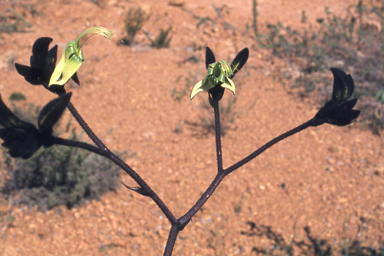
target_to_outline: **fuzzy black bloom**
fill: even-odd
[[[50,78],[55,68],[56,61],[57,55],[57,44],[48,51],[49,44],[52,42],[52,38],[42,37],[36,40],[32,48],[32,55],[30,58],[30,67],[16,63],[15,66],[18,73],[24,77],[26,81],[34,85],[43,85],[46,87],[48,86]]]
[[[0,96],[0,127],[0,137],[3,141],[2,146],[8,149],[8,152],[11,157],[19,157],[26,159],[30,157],[42,146],[49,147],[53,145],[54,143],[52,135],[53,130],[52,128],[59,119],[70,101],[71,92],[49,102],[41,111],[38,118],[38,124],[39,128],[37,128],[31,123],[23,121],[16,117],[8,107],[4,103]]]
[[[23,76],[26,81],[33,85],[42,85],[48,89],[49,82],[53,72],[55,68],[57,57],[57,45],[53,46],[49,51],[48,48],[53,39],[48,37],[41,37],[36,40],[33,45],[32,50],[32,56],[30,56],[30,67],[16,63],[15,62],[15,67],[18,73]],[[49,90],[53,92],[61,94],[66,93],[60,88],[54,87],[50,87]],[[72,78],[78,85],[79,83],[76,73]]]
[[[349,124],[360,115],[360,110],[353,109],[357,102],[357,98],[349,99],[354,91],[354,83],[351,75],[347,75],[344,71],[335,68],[331,68],[334,78],[334,84],[332,96],[332,99],[325,104],[318,112],[313,119],[317,122],[314,126],[320,125],[324,123],[328,123],[334,125],[340,126],[344,126]]]

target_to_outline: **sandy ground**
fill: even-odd
[[[224,30],[211,5],[222,6],[223,1],[181,1],[185,8],[202,17],[208,16],[216,19],[216,25],[204,24],[197,29],[197,21],[188,13],[166,1],[145,0],[139,2],[109,0],[99,7],[90,1],[55,1],[36,2],[37,15],[33,16],[26,12],[26,18],[33,26],[24,33],[0,34],[0,90],[5,103],[12,92],[23,92],[28,100],[37,104],[45,104],[55,96],[40,87],[32,87],[7,64],[10,58],[21,64],[28,64],[33,42],[40,37],[49,35],[59,47],[59,57],[65,43],[74,39],[89,26],[101,25],[114,31],[119,37],[124,37],[123,20],[128,8],[140,6],[152,16],[142,29],[156,34],[172,25],[172,40],[168,49],[156,49],[149,47],[147,38],[141,33],[136,38],[137,44],[132,47],[121,45],[116,38],[111,42],[100,37],[93,37],[83,49],[86,60],[78,72],[81,86],[67,84],[67,89],[73,92],[72,102],[96,134],[100,135],[111,150],[129,150],[136,153],[135,157],[126,159],[127,163],[141,175],[177,217],[181,216],[195,203],[216,174],[214,134],[202,135],[201,131],[184,123],[199,122],[205,111],[201,104],[208,99],[206,93],[201,93],[191,102],[188,93],[178,102],[171,97],[173,89],[182,90],[190,73],[197,81],[203,78],[205,46],[209,46],[219,59],[231,59],[244,47],[250,48],[250,59],[233,81],[241,86],[235,108],[238,115],[222,140],[224,167],[232,165],[274,137],[312,118],[319,106],[309,99],[302,100],[289,93],[286,88],[269,75],[276,67],[270,61],[266,62],[268,53],[258,48],[250,33],[242,35],[247,24],[252,25],[252,1],[226,1],[229,12],[223,17],[239,30]],[[308,226],[314,239],[324,239],[333,250],[356,239],[365,245],[378,246],[382,240],[384,217],[383,185],[384,181],[383,141],[357,122],[347,127],[335,127],[328,125],[308,129],[276,145],[245,166],[226,177],[215,193],[180,234],[174,249],[174,255],[257,255],[257,249],[280,253],[266,235],[281,235],[281,246],[290,244],[292,240],[311,244],[304,230]],[[21,206],[9,205],[5,199],[0,200],[0,211],[3,216],[13,216],[13,222],[2,221],[0,228],[0,255],[162,255],[170,227],[166,218],[152,201],[121,187],[116,193],[107,193],[102,199],[71,210],[61,206],[44,213]],[[324,17],[324,7],[328,6],[334,12],[342,14],[353,1],[282,1],[258,0],[260,30],[269,22],[279,22],[300,28],[301,11],[305,9],[308,19]],[[132,186],[136,185],[129,176],[122,174],[121,181]],[[194,54],[201,59],[197,64],[184,61]],[[294,255],[308,254],[296,246]],[[222,102],[234,96],[227,92]]]

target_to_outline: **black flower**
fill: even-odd
[[[328,123],[334,125],[340,126],[344,126],[349,124],[360,115],[360,110],[353,109],[357,101],[357,98],[349,99],[354,91],[354,83],[351,75],[347,74],[343,71],[335,68],[331,68],[334,78],[334,84],[332,96],[332,99],[325,104],[318,112],[315,116],[313,120],[317,123],[314,126],[320,125],[324,123]]]
[[[32,50],[32,55],[30,58],[30,67],[16,63],[15,66],[17,72],[25,78],[25,80],[33,85],[42,85],[48,89],[50,79],[55,68],[56,61],[57,57],[57,45],[54,46],[48,51],[49,44],[52,42],[52,38],[46,37],[41,37],[35,41]],[[52,89],[50,86],[49,90],[53,92],[63,92],[62,88],[53,87]],[[75,82],[79,84],[78,77],[77,79],[76,73],[72,78]]]
[[[38,129],[32,124],[21,120],[14,115],[11,111],[4,103],[0,96],[0,126],[4,127],[0,129],[0,137],[3,141],[2,146],[8,149],[8,153],[13,157],[19,157],[26,159],[32,156],[41,146],[50,147],[54,143],[52,135],[53,130],[52,128],[59,119],[70,101],[71,92],[49,102],[41,111],[38,118]]]

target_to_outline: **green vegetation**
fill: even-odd
[[[89,0],[90,2],[100,7],[101,7],[105,6],[106,2],[105,0]]]
[[[256,21],[257,15],[256,0],[254,0],[254,32],[260,47],[269,49],[272,55],[286,62],[286,67],[278,75],[279,79],[290,84],[292,88],[296,87],[301,88],[300,96],[305,97],[308,93],[315,92],[323,99],[329,96],[332,87],[331,78],[324,73],[331,67],[341,68],[354,75],[356,85],[355,96],[361,99],[359,106],[362,111],[361,121],[366,124],[377,134],[384,128],[383,98],[384,86],[384,3],[366,5],[361,1],[349,7],[347,13],[343,16],[338,16],[332,13],[329,9],[325,7],[325,18],[318,18],[315,24],[311,24],[303,10],[301,21],[308,25],[302,30],[296,30],[281,24],[267,24],[267,31],[262,33],[258,30]]]
[[[98,199],[107,191],[115,191],[118,185],[118,168],[110,161],[86,151],[69,147],[55,147],[46,149],[40,149],[34,156],[27,160],[16,159],[12,168],[9,169],[8,174],[11,178],[6,183],[3,189],[3,193],[10,194],[14,192],[21,191],[20,197],[17,200],[18,203],[27,205],[31,207],[36,205],[40,211],[46,211],[58,205],[65,205],[69,208],[83,203],[87,200]],[[73,130],[72,137],[76,136]]]
[[[179,234],[191,221],[209,199],[225,177],[248,163],[277,143],[308,128],[328,124],[338,126],[346,126],[353,122],[360,114],[360,110],[354,109],[357,99],[352,97],[355,85],[351,75],[338,68],[330,68],[335,82],[329,81],[328,77],[319,73],[336,64],[344,69],[353,69],[354,73],[362,75],[360,82],[367,82],[369,89],[358,89],[357,94],[383,101],[384,97],[383,88],[374,90],[371,77],[377,77],[376,73],[354,65],[353,60],[363,66],[370,61],[359,62],[359,54],[364,50],[373,54],[380,55],[383,47],[376,48],[371,43],[376,33],[363,26],[363,13],[376,14],[384,22],[384,17],[379,15],[384,9],[367,8],[361,2],[352,8],[358,15],[342,18],[337,17],[326,10],[327,19],[318,19],[318,27],[310,25],[309,30],[299,31],[293,30],[280,24],[274,25],[269,24],[267,34],[261,34],[257,27],[257,2],[253,1],[253,29],[259,46],[271,50],[271,54],[283,60],[293,67],[282,73],[284,79],[292,79],[295,87],[301,88],[302,84],[308,84],[302,92],[302,97],[311,92],[322,92],[330,98],[312,118],[272,139],[229,167],[224,168],[221,137],[228,128],[227,123],[232,123],[238,114],[235,107],[238,98],[230,96],[227,102],[221,103],[226,88],[235,93],[235,88],[232,79],[248,60],[250,50],[246,47],[238,53],[231,64],[223,60],[217,61],[212,51],[206,46],[205,62],[206,76],[196,85],[208,94],[209,98],[201,106],[203,115],[210,110],[210,119],[203,118],[200,123],[191,125],[202,127],[205,131],[215,133],[217,172],[210,184],[186,213],[177,218],[161,198],[139,174],[118,156],[112,153],[95,134],[70,102],[71,92],[67,93],[64,87],[55,92],[60,96],[44,106],[41,111],[32,105],[23,104],[25,97],[21,94],[11,94],[11,111],[0,98],[0,137],[9,154],[16,159],[9,161],[9,156],[5,156],[9,179],[3,186],[2,192],[10,196],[19,192],[17,203],[36,205],[43,211],[62,204],[70,208],[91,199],[98,199],[105,191],[114,191],[118,182],[118,169],[123,169],[138,185],[134,187],[124,186],[153,202],[167,218],[171,227],[163,255],[171,256]],[[333,251],[330,242],[313,236],[309,227],[304,228],[306,236],[301,242],[294,239],[287,243],[283,236],[274,232],[267,226],[258,226],[252,222],[248,222],[249,230],[240,233],[244,236],[265,236],[273,244],[265,249],[256,247],[251,251],[257,254],[274,255],[292,255],[299,247],[304,255],[332,255]],[[36,40],[32,48],[31,67],[16,64],[16,70],[32,85],[42,85],[46,89],[53,71],[50,67],[55,63],[57,46],[48,51],[48,46],[52,39],[45,37]],[[65,132],[70,132],[69,139],[63,139],[53,134],[53,127],[67,108],[95,145],[78,141],[79,137],[75,129],[67,125]],[[135,34],[140,31],[144,22],[149,19],[149,15],[138,8],[129,10],[125,22],[128,37],[126,43],[133,45]],[[339,251],[344,255],[381,255],[384,249],[364,246],[361,240],[353,240],[352,244],[347,244]],[[229,8],[225,5],[220,8],[213,6],[217,19],[192,15],[199,20],[197,27],[208,21],[214,24],[219,20],[225,29],[236,29],[223,19],[222,12],[229,12]],[[161,30],[160,35],[151,41],[154,47],[167,47],[170,41],[171,26],[167,31]],[[219,237],[216,227],[207,238],[208,247],[222,249],[215,242]],[[118,243],[99,244],[99,251],[107,253],[109,249],[120,246]],[[184,97],[188,86],[178,91],[174,90],[174,98],[178,100]],[[371,68],[383,68],[379,61],[370,63]],[[241,202],[234,207],[236,215],[242,211]],[[301,22],[308,22],[304,11]],[[62,85],[66,83],[75,74],[70,74]],[[293,71],[298,71],[300,75],[295,78]],[[333,88],[329,91],[328,84],[333,84]],[[38,125],[31,123],[37,119]],[[0,217],[7,215],[2,211]],[[13,222],[11,214],[8,221]],[[28,160],[19,160],[19,156]],[[285,182],[281,186],[285,191]],[[222,70],[219,65],[226,66]],[[374,36],[368,41],[369,35]],[[15,117],[19,113],[20,118]]]
[[[346,255],[355,256],[384,256],[384,243],[381,243],[379,247],[375,248],[365,244],[356,235],[356,238],[343,238],[343,240],[338,243],[328,241],[317,237],[311,233],[310,227],[305,227],[304,230],[306,237],[302,241],[294,237],[287,241],[282,235],[274,231],[270,226],[258,225],[251,221],[247,222],[248,230],[241,232],[241,235],[248,237],[252,237],[254,236],[267,239],[268,246],[262,247],[253,247],[252,252],[258,255],[282,255],[286,256],[301,255],[328,256],[337,255],[348,256]],[[360,229],[364,229],[363,224]]]
[[[310,20],[303,10],[301,20],[304,25],[303,29],[295,29],[280,23],[263,25],[258,23],[258,1],[253,0],[252,7],[252,33],[260,48],[268,49],[271,55],[281,60],[281,68],[273,74],[279,81],[287,85],[295,91],[299,97],[307,97],[311,94],[315,94],[315,98],[320,99],[318,103],[322,104],[326,98],[330,96],[332,85],[332,77],[327,74],[331,67],[341,68],[355,77],[356,88],[353,96],[360,98],[358,107],[363,111],[359,120],[376,134],[380,134],[384,127],[384,3],[378,2],[359,1],[354,5],[350,5],[342,15],[336,15],[327,7],[324,11],[324,17],[319,17],[315,20]],[[199,22],[195,25],[199,27],[203,24],[210,26],[220,24],[224,29],[232,29],[240,32],[244,35],[250,32],[248,24],[244,31],[231,25],[224,17],[223,12],[229,14],[230,9],[225,5],[218,7],[212,6],[214,11],[212,16],[202,16],[182,7],[181,8]]]
[[[29,14],[33,16],[39,14],[36,8],[36,4],[25,3],[21,4],[14,1],[9,2],[1,2],[3,9],[0,13],[0,35],[2,32],[9,33],[20,32],[24,31],[28,28],[32,27],[31,23],[26,20],[25,14]]]
[[[172,38],[170,35],[170,33],[172,29],[171,25],[167,30],[165,30],[161,29],[159,34],[153,39],[150,37],[148,32],[144,32],[147,37],[151,42],[151,46],[155,48],[167,48]]]
[[[72,147],[66,147],[60,146],[58,147],[42,148],[30,158],[26,160],[18,158],[13,160],[3,151],[6,166],[9,178],[2,187],[2,193],[9,196],[16,193],[19,195],[16,203],[27,205],[31,207],[36,205],[40,211],[46,211],[58,205],[65,205],[69,208],[83,203],[88,200],[99,199],[101,195],[108,191],[115,191],[119,183],[118,178],[118,172],[119,168],[108,159],[85,150]],[[26,104],[24,95],[20,93],[14,93],[10,96],[13,112],[25,121],[36,120],[40,108],[36,107],[32,104]],[[80,139],[74,127],[70,133],[70,140],[76,140]],[[70,129],[70,123],[67,124],[66,130]]]
[[[141,9],[141,7],[136,7],[138,8],[130,8],[124,20],[124,24],[127,35],[123,40],[125,44],[129,45],[133,45],[135,37],[138,31],[139,32],[142,28],[143,25],[150,17],[151,16]]]

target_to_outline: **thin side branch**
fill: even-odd
[[[283,134],[282,134],[268,142],[251,154],[238,162],[225,170],[224,171],[226,175],[242,166],[255,158],[269,148],[280,141],[301,131],[309,127],[313,126],[316,122],[314,119],[312,119],[295,128]]]
[[[93,132],[89,127],[87,124],[80,115],[71,102],[68,104],[68,108],[69,110],[75,118],[76,120],[90,138],[99,148],[109,151],[105,145],[103,143]]]
[[[158,206],[160,208],[171,223],[172,224],[176,224],[177,220],[172,213],[164,203],[150,187],[146,183],[132,168],[119,158],[115,155],[107,148],[98,148],[87,143],[59,138],[60,137],[54,137],[55,141],[55,144],[59,145],[75,147],[85,149],[102,156],[107,158],[111,160],[128,174],[131,178],[135,180],[139,186],[147,192],[149,196]]]
[[[263,152],[278,142],[315,124],[315,120],[313,118],[299,126],[273,139],[245,158],[232,166],[218,173],[208,188],[203,194],[192,208],[183,216],[179,220],[183,228],[204,204],[212,194],[218,186],[223,179],[230,173],[255,158]]]

